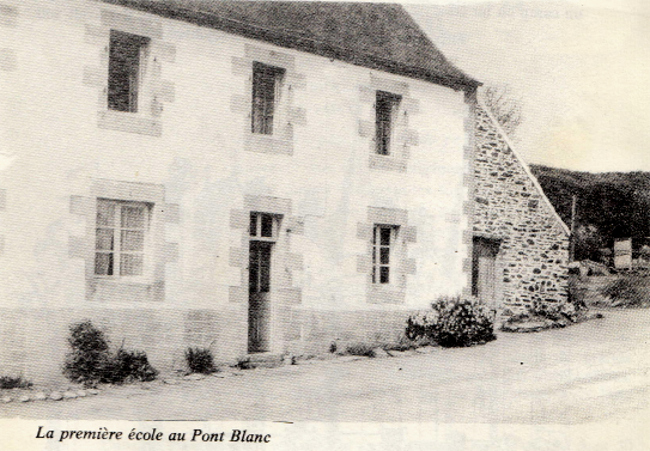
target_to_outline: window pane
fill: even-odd
[[[114,250],[114,229],[96,229],[96,250]]]
[[[272,134],[273,120],[275,97],[275,75],[271,68],[261,64],[257,63],[254,65],[253,82],[253,98],[252,125],[254,133],[268,134]]]
[[[377,153],[383,155],[390,155],[389,147],[390,148],[390,122],[377,122],[377,134],[376,138],[377,144]]]
[[[377,91],[375,107],[376,113],[376,131],[375,135],[376,145],[376,153],[383,155],[390,155],[390,142],[394,119],[395,114],[402,96],[382,91]]]
[[[143,271],[143,256],[138,254],[122,254],[120,257],[120,275],[127,276],[131,276],[142,275]]]
[[[383,245],[390,245],[391,232],[391,228],[387,227],[382,227],[380,230],[380,240],[381,240],[380,244]]]
[[[377,267],[373,265],[372,272],[372,282],[373,284],[377,283]]]
[[[261,236],[264,237],[272,237],[273,235],[273,216],[268,214],[262,214],[261,217]]]
[[[121,227],[125,228],[136,229],[144,229],[145,225],[145,206],[123,206],[122,208]]]
[[[124,229],[121,233],[121,251],[142,251],[144,248],[144,232],[140,231],[124,231]]]
[[[96,253],[95,262],[95,275],[104,275],[106,276],[114,274],[113,267],[113,253]]]
[[[284,69],[265,65],[261,63],[255,62],[253,66],[252,119],[252,133],[269,134],[273,134],[273,124],[278,91],[282,77],[284,73]]]
[[[389,267],[381,267],[380,270],[380,283],[385,284],[385,283],[389,283]]]
[[[259,286],[258,282],[259,278],[259,248],[256,246],[250,246],[249,265],[249,292],[254,293],[258,292]]]
[[[265,246],[260,249],[260,292],[270,292],[270,270],[271,246]]]
[[[116,203],[104,200],[99,200],[97,204],[97,218],[96,218],[98,226],[106,226],[115,227],[115,213]]]
[[[249,232],[250,236],[256,236],[257,234],[257,220],[258,214],[256,213],[251,213],[250,215]]]
[[[386,247],[382,247],[380,250],[380,263],[383,264],[389,264],[390,254],[390,248]]]

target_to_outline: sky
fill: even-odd
[[[441,51],[457,66],[487,86],[508,87],[510,94],[521,103],[523,120],[513,138],[519,153],[527,162],[589,172],[650,170],[650,4],[647,0],[531,1],[460,1],[430,0],[426,3],[411,3],[407,1],[404,6]]]

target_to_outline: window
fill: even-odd
[[[391,137],[397,112],[402,96],[379,90],[376,93],[376,132],[375,136],[376,146],[376,153],[382,155],[390,155]]]
[[[143,57],[149,42],[148,38],[127,33],[111,30],[110,35],[108,91],[108,109],[125,112],[137,112],[141,85],[144,61]]]
[[[250,224],[249,229],[250,237],[256,239],[274,239],[277,237],[279,229],[280,216],[278,215],[268,213],[250,212]]]
[[[391,271],[394,267],[395,261],[395,245],[397,241],[398,226],[390,225],[375,225],[373,231],[372,277],[373,284],[390,284],[392,276]]]
[[[253,65],[252,116],[252,133],[271,135],[273,133],[274,117],[277,113],[277,105],[280,95],[280,89],[285,70],[281,68],[271,66],[256,62]]]
[[[145,248],[149,227],[152,205],[148,203],[98,199],[97,205],[95,259],[95,276],[142,276],[144,272]]]

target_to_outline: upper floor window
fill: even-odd
[[[97,205],[95,257],[95,275],[102,276],[144,276],[145,256],[145,245],[149,228],[152,205],[148,203],[102,199],[98,199]]]
[[[375,225],[373,229],[372,277],[372,284],[390,284],[396,260],[395,255],[395,246],[397,242],[397,237],[400,226],[390,225]]]
[[[376,117],[375,122],[376,126],[375,131],[376,153],[382,155],[390,155],[391,151],[390,147],[393,130],[398,108],[401,100],[401,96],[396,94],[377,90],[376,94],[375,113]]]
[[[263,64],[258,62],[254,62],[253,67],[252,106],[252,132],[255,133],[269,135],[273,135],[274,117],[277,112],[277,105],[280,95],[280,91],[285,72],[285,69]]]
[[[144,69],[144,58],[149,42],[149,38],[118,31],[111,29],[110,36],[108,82],[108,109],[125,112],[137,112],[142,82],[142,77]]]

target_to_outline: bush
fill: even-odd
[[[20,376],[16,377],[6,376],[0,376],[0,389],[25,389],[30,387],[34,384],[24,379]]]
[[[188,348],[185,352],[185,356],[186,362],[191,373],[209,374],[217,371],[217,368],[215,367],[212,353],[208,348]]]
[[[494,322],[495,312],[489,309],[484,305],[476,301],[463,300],[459,297],[449,300],[438,300],[431,306],[437,314],[438,319],[436,326],[437,342],[443,347],[464,347],[488,342],[496,339],[494,332]]]
[[[502,325],[502,330],[509,332],[528,332],[554,328],[565,327],[571,323],[578,322],[579,318],[583,318],[587,307],[578,309],[572,302],[562,303],[551,303],[538,300],[534,300],[531,304],[527,306],[525,311],[509,317]],[[527,324],[531,325],[530,327],[522,326]],[[543,322],[541,326],[536,325]]]
[[[70,335],[68,342],[72,350],[67,356],[64,366],[64,375],[74,382],[81,383],[87,385],[93,385],[103,381],[105,375],[110,366],[109,342],[102,331],[98,329],[89,321],[84,321],[70,326]]]
[[[528,308],[529,315],[534,317],[546,319],[553,321],[558,321],[564,319],[564,318],[569,319],[570,314],[568,308],[568,304],[553,304],[537,300],[534,300]]]
[[[105,372],[102,382],[121,384],[125,382],[143,381],[144,382],[154,380],[159,372],[149,364],[146,353],[142,351],[128,351],[121,348],[113,358]]]
[[[533,300],[530,304],[526,305],[525,309],[516,314],[512,314],[501,324],[501,330],[507,332],[521,332],[525,333],[557,328],[563,328],[573,324],[596,318],[603,318],[602,313],[590,314],[588,306],[567,302],[557,302],[537,300]]]
[[[647,292],[645,293],[648,282],[646,278],[636,276],[620,277],[608,285],[602,290],[602,294],[607,297],[611,298],[614,304],[629,306],[642,306],[648,302],[647,297]]]
[[[435,342],[444,347],[465,347],[488,342],[496,339],[494,332],[494,324],[495,312],[489,309],[478,301],[463,299],[459,297],[453,298],[442,298],[432,303],[432,311],[425,314],[418,314],[408,318],[405,333],[407,337],[412,340],[426,338]]]
[[[568,299],[570,303],[574,305],[577,310],[582,310],[587,308],[586,301],[586,297],[588,289],[585,283],[582,282],[579,276],[569,276],[568,283]]]
[[[70,336],[68,342],[72,350],[66,357],[63,373],[71,381],[91,386],[101,383],[122,383],[128,381],[149,381],[155,379],[158,373],[149,363],[145,352],[137,351],[126,351],[120,348],[115,355],[111,355],[109,347],[109,341],[105,336],[104,332],[98,329],[89,321],[84,321],[70,326]]]
[[[405,330],[405,337],[410,340],[416,340],[427,339],[435,341],[437,335],[436,332],[436,327],[437,317],[433,312],[427,313],[429,314],[418,313],[407,318],[407,324]]]

